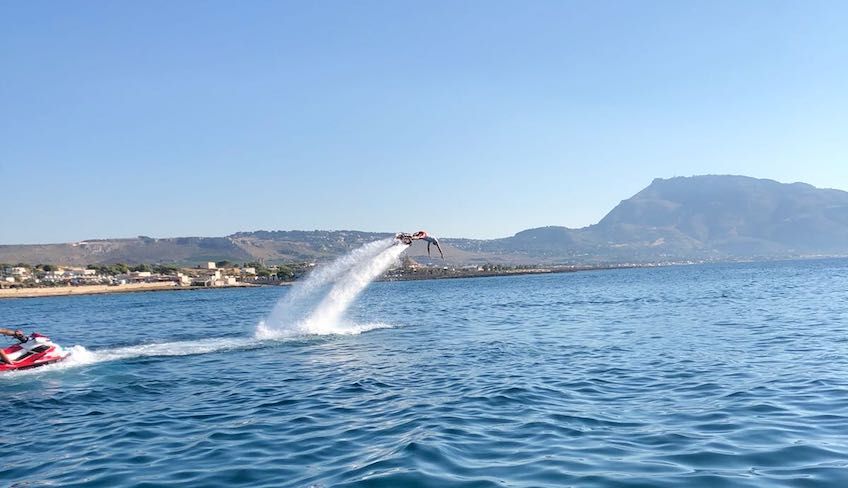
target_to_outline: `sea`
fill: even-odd
[[[698,265],[481,278],[396,282],[361,282],[338,302],[339,283],[351,277],[329,272],[317,288],[265,287],[0,300],[0,325],[41,332],[72,351],[70,359],[52,366],[0,375],[0,487],[476,487],[816,487],[848,487],[848,260],[799,261]],[[296,307],[301,318],[285,322]]]

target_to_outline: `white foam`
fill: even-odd
[[[28,374],[73,368],[98,363],[128,359],[143,357],[192,355],[241,349],[255,343],[255,339],[235,338],[212,338],[189,341],[181,341],[146,344],[98,350],[89,350],[79,344],[65,349],[70,353],[67,358],[59,362],[36,368],[11,372],[14,375]]]
[[[352,322],[340,322],[330,325],[326,325],[322,327],[314,327],[310,330],[302,325],[283,329],[275,329],[267,326],[264,321],[259,323],[256,329],[256,338],[260,340],[277,340],[290,338],[299,336],[318,335],[355,335],[375,329],[393,328],[394,325],[378,322],[361,324]]]
[[[182,341],[146,344],[103,350],[90,353],[97,362],[118,360],[138,357],[155,356],[177,356],[203,354],[228,350],[241,349],[252,343],[252,339],[238,338],[210,338],[188,341]]]
[[[305,319],[312,310],[317,297],[324,296],[330,286],[331,286],[358,264],[372,259],[391,247],[404,247],[392,245],[397,241],[393,239],[383,239],[366,244],[326,265],[315,269],[304,280],[293,285],[286,296],[278,302],[265,322],[278,329]]]
[[[356,334],[378,328],[391,327],[385,323],[357,324],[344,319],[344,314],[353,302],[366,287],[390,267],[398,262],[400,256],[408,247],[404,245],[398,245],[394,239],[385,239],[367,244],[314,272],[302,283],[296,284],[289,294],[280,300],[266,320],[259,323],[256,330],[256,337],[260,339],[275,339],[303,335]]]

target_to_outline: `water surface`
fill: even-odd
[[[84,362],[0,377],[6,405],[0,411],[0,482],[14,486],[415,486],[440,487],[633,486],[848,486],[848,260],[715,265],[530,276],[372,284],[347,313],[352,322],[393,326],[352,335],[302,336],[263,341],[254,339],[255,329],[287,289],[269,288],[2,300],[0,315],[7,324],[31,323],[63,345],[82,345],[90,354]]]

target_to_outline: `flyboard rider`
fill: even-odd
[[[444,259],[444,255],[438,241],[435,237],[429,236],[426,231],[421,230],[413,234],[401,233],[396,234],[395,238],[407,245],[411,245],[413,240],[422,240],[427,242],[428,257],[431,255],[431,245],[435,245],[439,252],[442,259]]]

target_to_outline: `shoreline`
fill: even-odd
[[[647,267],[649,266],[627,265],[621,266],[603,266],[593,267],[589,266],[573,267],[557,267],[533,269],[521,270],[499,271],[488,271],[446,274],[440,274],[414,273],[400,277],[389,276],[381,278],[375,281],[388,281],[392,282],[409,281],[440,280],[463,279],[511,276],[536,275],[559,274],[592,271],[606,271],[620,269],[630,269]]]
[[[0,299],[53,297],[145,292],[183,291],[234,288],[245,288],[279,286],[291,286],[297,282],[260,283],[242,283],[215,287],[195,286],[182,286],[172,282],[123,284],[124,285],[89,285],[23,288],[0,288]],[[552,268],[501,272],[493,271],[464,273],[447,275],[415,273],[401,277],[393,276],[383,276],[374,281],[385,282],[418,281],[452,279],[466,279],[507,276],[569,273],[574,272],[632,268],[633,266],[626,267],[590,267],[568,268]]]
[[[0,299],[25,298],[90,295],[158,291],[184,291],[208,289],[237,288],[246,288],[260,286],[246,283],[215,287],[193,286],[180,286],[173,282],[164,282],[162,283],[141,283],[117,285],[90,285],[20,288],[8,288],[0,289]]]
[[[400,275],[389,273],[378,278],[374,281],[386,282],[444,280],[529,275],[542,275],[594,271],[605,271],[627,269],[635,269],[727,263],[786,262],[801,260],[832,259],[843,259],[847,257],[821,257],[817,256],[794,259],[753,260],[741,261],[642,263],[590,265],[556,265],[547,267],[493,271],[456,271],[444,274],[441,270],[410,272]],[[184,291],[210,289],[291,286],[299,281],[261,281],[257,282],[239,282],[233,285],[211,287],[199,286],[181,286],[174,282],[134,283],[119,285],[89,285],[21,288],[0,288],[0,300],[18,298],[34,298],[60,296],[69,296],[156,291]]]

